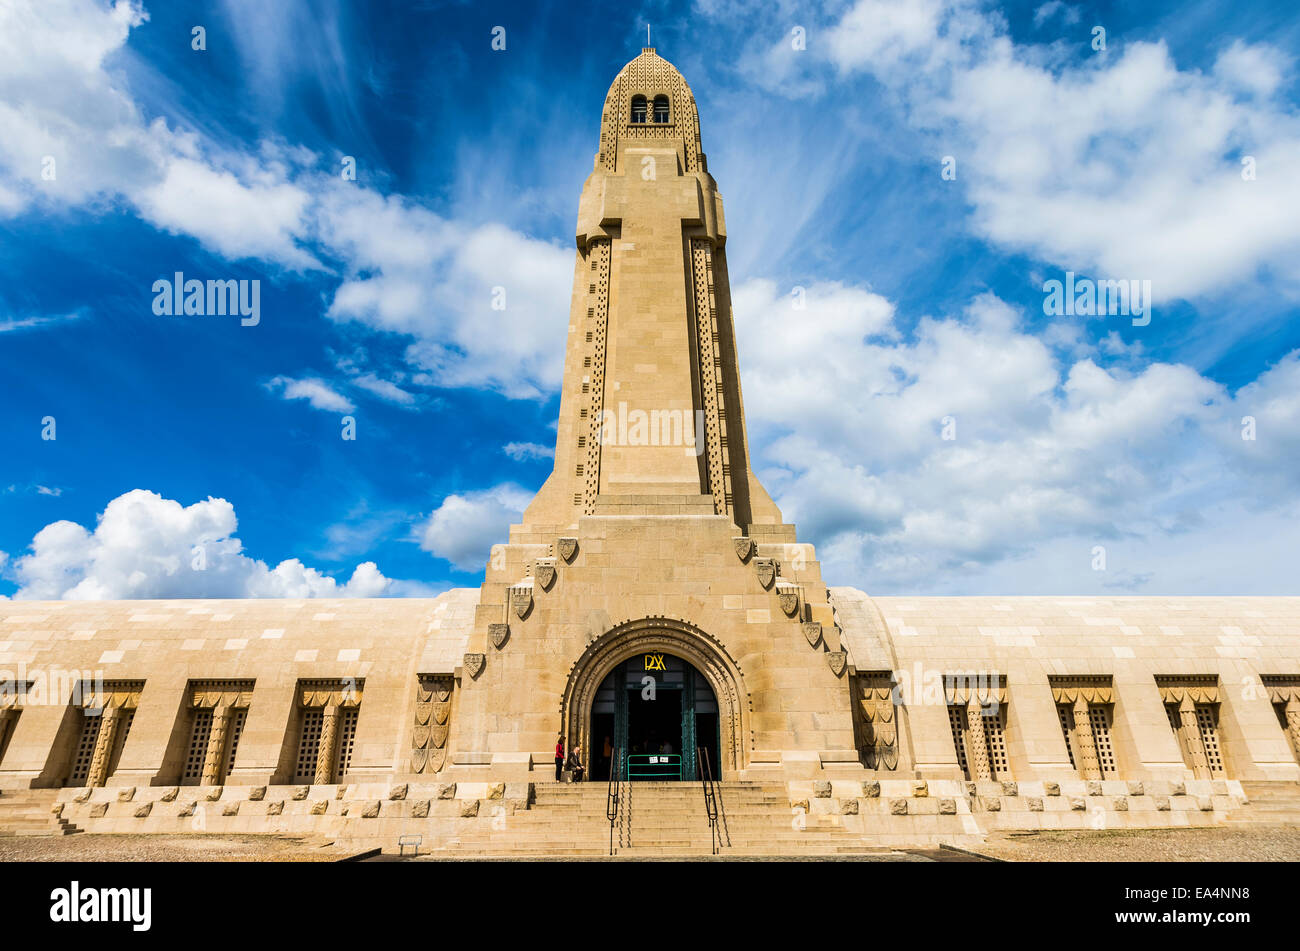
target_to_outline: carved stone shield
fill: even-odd
[[[540,560],[536,563],[535,570],[535,577],[544,590],[548,590],[553,582],[556,574],[554,562],[549,560],[545,561]]]
[[[847,654],[845,651],[832,651],[827,654],[829,664],[833,672],[837,677],[842,674],[846,666]]]
[[[443,702],[435,705],[433,712],[433,720],[438,723],[445,723],[449,715],[450,707],[450,703]]]
[[[443,767],[446,757],[446,749],[443,748],[429,751],[428,758],[428,772],[433,773],[439,772]]]
[[[489,625],[489,636],[495,648],[501,649],[508,637],[509,633],[509,628],[507,624],[503,623],[495,623]]]
[[[415,721],[419,724],[428,724],[433,705],[431,701],[429,702],[417,702],[415,713]]]
[[[793,589],[778,590],[778,599],[782,609],[787,616],[793,617],[798,609],[798,592]]]
[[[567,562],[571,561],[577,549],[577,538],[563,537],[558,539],[557,549],[562,558]]]
[[[444,746],[449,732],[449,726],[446,724],[436,724],[431,727],[430,734],[430,741],[433,748],[438,748]]]
[[[426,763],[428,752],[424,749],[413,749],[411,755],[412,771],[416,773],[421,773]]]
[[[413,746],[417,749],[421,749],[426,747],[431,733],[429,725],[415,725],[413,733]]]
[[[754,543],[753,538],[743,537],[733,537],[733,544],[737,555],[742,562],[748,560],[754,549]]]
[[[517,616],[522,620],[528,613],[533,603],[531,588],[522,586],[511,589],[511,605]]]
[[[481,672],[485,664],[485,654],[481,653],[465,653],[463,660],[464,666],[470,673],[472,679],[476,679]]]
[[[758,578],[761,584],[765,588],[770,587],[774,580],[776,575],[776,566],[774,560],[769,558],[758,558],[755,562]]]
[[[814,621],[809,621],[802,624],[803,633],[811,646],[815,647],[821,639],[822,635],[822,626],[820,622]]]

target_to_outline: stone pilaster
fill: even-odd
[[[1087,701],[1081,694],[1073,703],[1073,738],[1077,764],[1081,777],[1085,779],[1103,779],[1097,755]]]
[[[107,779],[109,763],[115,743],[118,726],[120,722],[121,707],[106,707],[102,710],[100,726],[86,782],[91,787],[103,786]]]
[[[1189,757],[1194,776],[1199,779],[1210,779],[1210,773],[1197,719],[1195,705],[1191,697],[1185,694],[1177,706],[1183,738]]]
[[[319,743],[314,783],[319,785],[328,784],[333,781],[333,768],[337,744],[340,707],[336,704],[330,704],[324,708],[321,733]]]
[[[1300,698],[1294,697],[1285,704],[1285,714],[1287,725],[1287,731],[1294,751],[1298,759],[1300,759]],[[0,734],[0,744],[4,739]]]
[[[966,751],[971,780],[991,780],[992,776],[983,724],[982,707],[973,689],[966,710]]]
[[[226,747],[226,742],[232,715],[231,707],[223,705],[214,709],[202,773],[201,785],[208,786],[219,784],[222,780],[221,773]]]

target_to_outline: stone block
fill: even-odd
[[[1104,795],[1104,788],[1101,780],[1087,780],[1087,795],[1091,797],[1097,797]]]
[[[1028,797],[1026,801],[1027,801],[1029,811],[1034,812],[1042,812],[1044,808],[1043,799],[1039,797]]]
[[[239,813],[240,803],[237,799],[224,804],[221,815],[226,816],[237,816]]]
[[[880,782],[875,780],[870,780],[862,782],[863,796],[866,798],[880,798],[881,790]]]
[[[295,801],[301,801],[306,800],[309,793],[310,787],[305,785],[294,787],[291,798]]]
[[[440,784],[437,789],[437,798],[444,800],[456,799],[457,783],[448,783]]]
[[[1070,810],[1074,811],[1083,811],[1087,808],[1084,799],[1080,797],[1072,797],[1069,797]]]
[[[1156,797],[1155,804],[1157,810],[1166,812],[1171,810],[1171,801],[1169,797]]]
[[[380,812],[381,802],[378,800],[369,800],[364,806],[361,812],[361,817],[369,819],[378,817]]]
[[[890,811],[892,815],[908,815],[908,801],[905,799],[894,799],[890,801]]]
[[[468,818],[476,817],[479,814],[480,802],[477,798],[470,800],[465,800],[460,810],[461,817]]]
[[[859,813],[859,803],[857,799],[846,799],[841,801],[840,813],[844,815],[855,815]]]
[[[249,792],[249,801],[260,801],[264,800],[267,790],[267,786],[257,786],[251,788]]]
[[[207,788],[204,798],[208,801],[215,801],[220,800],[224,787],[220,785],[216,785]]]
[[[122,789],[118,791],[117,800],[120,802],[128,802],[132,800],[136,791],[136,787],[130,786]]]
[[[815,781],[813,784],[813,795],[817,798],[830,798],[832,789],[830,781]]]
[[[192,817],[194,815],[196,807],[196,803],[192,801],[183,803],[177,814],[180,818]]]
[[[980,797],[979,801],[983,808],[987,812],[1000,812],[1002,807],[1002,802],[1000,797]]]
[[[1014,797],[1018,796],[1018,786],[1016,782],[1004,782],[1001,784],[1002,788],[1002,795],[1005,797]]]
[[[1129,809],[1129,801],[1127,797],[1120,796],[1113,800],[1113,809],[1116,811],[1127,812]]]
[[[506,784],[503,782],[496,782],[488,785],[486,792],[486,798],[489,800],[500,800],[504,798]]]
[[[943,815],[955,815],[957,811],[956,808],[956,800],[951,798],[939,799],[939,813]]]
[[[913,782],[912,787],[912,796],[918,798],[923,798],[929,796],[929,790],[928,783],[924,780],[918,780]]]
[[[422,799],[413,802],[411,810],[412,817],[422,819],[428,817],[430,806],[430,801],[426,799]]]
[[[1144,787],[1142,781],[1129,781],[1127,784],[1127,795],[1133,797],[1144,796]]]
[[[98,818],[103,817],[107,813],[108,805],[107,803],[97,803],[91,805],[89,816],[92,818]]]
[[[1044,795],[1054,797],[1061,795],[1061,788],[1058,782],[1045,781],[1043,784],[1044,791]]]
[[[151,802],[145,802],[137,807],[134,812],[135,818],[145,818],[149,816],[151,812],[153,803]]]
[[[310,811],[310,815],[325,815],[329,804],[328,800],[318,800],[313,802]]]
[[[269,816],[277,816],[282,814],[284,806],[284,800],[278,800],[268,803],[266,813]]]

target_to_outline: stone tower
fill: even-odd
[[[718,701],[720,767],[729,776],[767,769],[803,774],[833,764],[858,767],[845,661],[827,592],[810,545],[802,545],[750,468],[727,272],[723,202],[702,151],[699,116],[693,95],[679,71],[647,47],[617,75],[604,101],[598,150],[579,202],[573,288],[554,470],[488,565],[465,663],[459,674],[449,766],[455,771],[516,775],[549,761],[558,731],[590,748],[591,697],[614,666],[647,652],[661,651],[690,663],[707,681]]]

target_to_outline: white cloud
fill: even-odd
[[[1219,291],[1255,277],[1262,266],[1300,280],[1300,184],[1300,115],[1276,95],[1290,63],[1274,47],[1233,42],[1210,72],[1177,68],[1164,43],[1130,42],[1062,67],[1053,48],[1011,42],[998,18],[961,2],[861,0],[832,29],[826,45],[831,63],[844,73],[867,72],[900,96],[914,125],[933,134],[958,161],[959,176],[974,207],[972,226],[977,233],[1009,249],[1031,253],[1061,266],[1109,278],[1151,279],[1157,303]],[[1242,179],[1241,155],[1254,156],[1259,174],[1253,182]]]
[[[382,379],[371,373],[366,373],[350,380],[353,384],[388,402],[407,407],[413,406],[416,402],[416,395],[403,389],[391,381]]]
[[[503,452],[516,461],[535,459],[554,458],[554,448],[537,443],[527,442],[511,442],[503,446]]]
[[[431,515],[422,532],[421,547],[464,571],[478,571],[485,565],[492,545],[507,540],[509,526],[518,520],[533,494],[514,484],[502,484],[489,489],[449,495]]]
[[[342,584],[293,558],[271,568],[243,553],[241,541],[235,536],[237,521],[233,507],[227,500],[212,498],[187,506],[139,488],[111,500],[92,531],[70,521],[53,522],[38,532],[31,543],[31,553],[17,558],[5,573],[19,585],[15,598],[89,600],[218,597],[242,598],[375,597],[387,593],[390,583],[372,561],[357,565],[348,581]]]
[[[760,474],[804,539],[815,543],[832,581],[900,592],[976,590],[1024,592],[1052,574],[1016,580],[1006,565],[1034,565],[1037,553],[1082,572],[1068,591],[1115,583],[1117,576],[1090,573],[1090,547],[1123,539],[1127,550],[1163,560],[1130,565],[1130,583],[1156,589],[1197,576],[1195,554],[1177,541],[1184,535],[1233,537],[1243,510],[1263,511],[1263,499],[1294,499],[1300,484],[1300,352],[1294,353],[1234,395],[1186,366],[1153,362],[1135,370],[1100,366],[1073,344],[1056,349],[1022,329],[1013,308],[989,294],[977,299],[960,316],[923,319],[908,338],[893,333],[890,303],[860,288],[811,285],[804,318],[792,325],[789,299],[770,282],[754,281],[734,291],[748,420]],[[1237,564],[1241,590],[1258,590],[1259,563]],[[788,358],[782,342],[824,355],[817,361]],[[1240,439],[1242,415],[1257,417],[1257,440]],[[953,420],[956,439],[944,440],[944,417]],[[1282,545],[1278,539],[1257,539],[1263,549]],[[1272,530],[1285,534],[1288,521],[1279,518]],[[1268,528],[1267,519],[1251,518],[1253,526]]]
[[[278,392],[285,400],[306,399],[314,409],[335,412],[352,412],[356,406],[345,396],[339,393],[324,381],[317,378],[296,379],[284,376],[278,376],[267,382],[266,387],[273,392]]]

